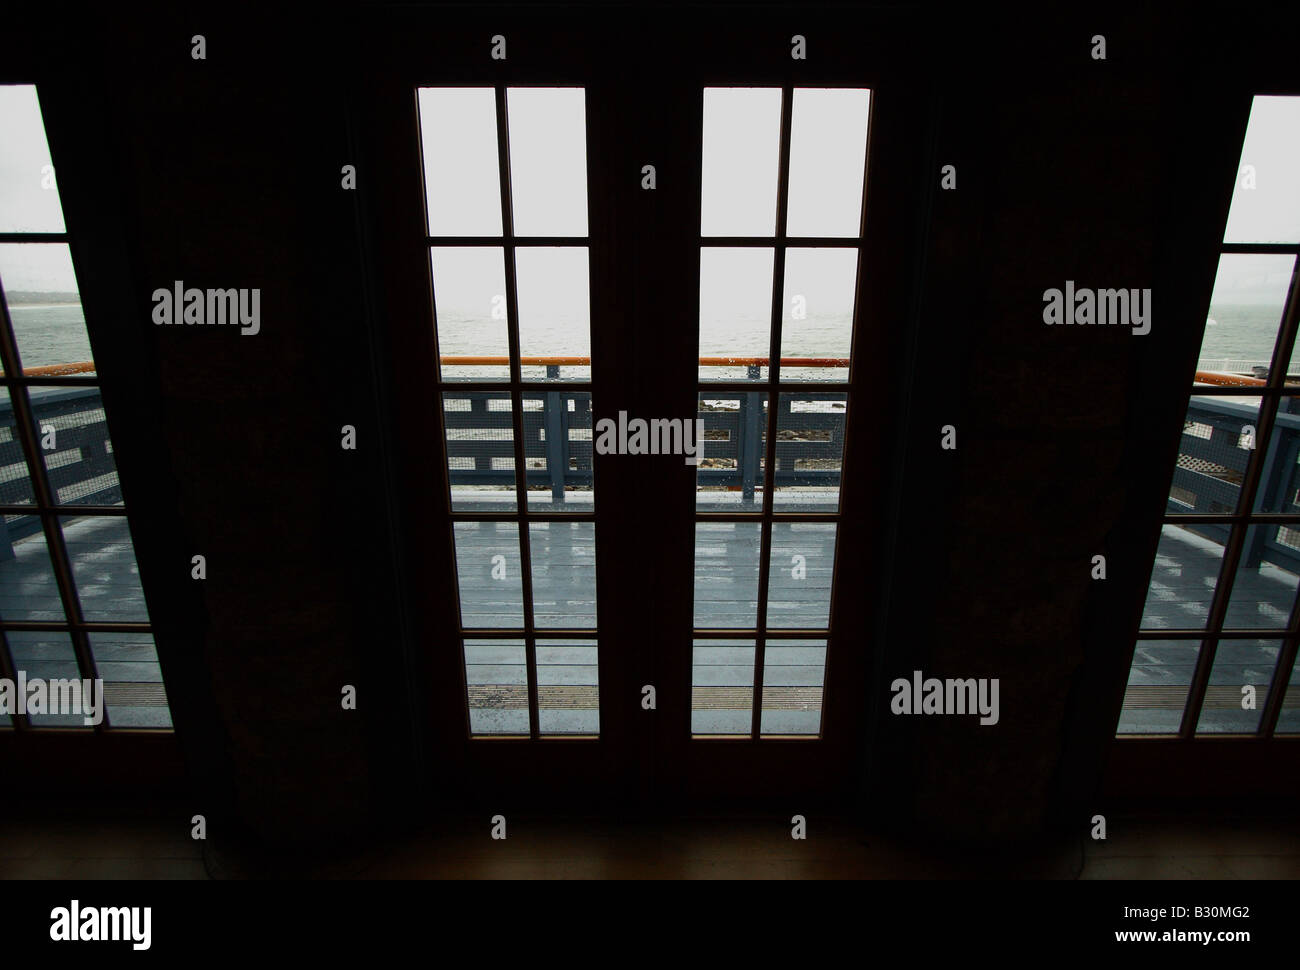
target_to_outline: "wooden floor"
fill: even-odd
[[[697,525],[694,562],[696,627],[725,633],[696,641],[692,673],[693,731],[704,734],[749,732],[755,646],[751,639],[726,637],[725,630],[755,624],[760,542],[759,523],[703,522]],[[532,522],[530,534],[535,617],[539,627],[590,629],[593,635],[538,642],[540,728],[544,733],[585,734],[599,731],[594,522]],[[774,523],[767,618],[772,629],[826,627],[836,546],[835,524]],[[518,526],[500,522],[464,522],[455,526],[461,602],[467,627],[522,627],[522,590]],[[97,517],[64,522],[82,609],[89,619],[146,620],[147,615],[125,519]],[[1156,629],[1203,625],[1218,575],[1222,547],[1179,528],[1167,529],[1160,544],[1143,620],[1144,627]],[[824,639],[769,641],[764,659],[763,732],[806,734],[819,731],[825,656]],[[1196,660],[1197,642],[1152,640],[1139,643],[1120,728],[1123,733],[1168,733],[1177,729]],[[91,644],[105,687],[112,723],[124,726],[168,726],[170,722],[152,639],[145,634],[95,634]],[[466,651],[472,729],[482,733],[527,733],[527,679],[522,640],[506,638],[471,641]],[[1267,693],[1280,640],[1253,637],[1221,643],[1206,700],[1202,731],[1250,732]],[[16,541],[13,558],[0,562],[0,615],[11,620],[63,620],[63,609],[42,536]],[[1228,625],[1255,627],[1286,622],[1299,578],[1267,563],[1258,569],[1239,571],[1228,613]],[[11,632],[8,637],[16,665],[31,677],[58,678],[78,676],[70,640],[63,634]],[[1300,732],[1300,687],[1288,692],[1278,731]],[[1257,710],[1240,710],[1240,685],[1257,685]],[[46,716],[42,724],[74,723],[75,719]]]
[[[1142,620],[1143,629],[1191,629],[1205,627],[1222,560],[1223,546],[1176,526],[1164,527]],[[1266,699],[1282,640],[1275,634],[1224,640],[1219,643],[1198,730],[1210,733],[1253,733]],[[1138,642],[1120,723],[1120,733],[1168,733],[1177,732],[1200,650],[1199,640],[1146,640]],[[1238,569],[1224,622],[1224,629],[1251,630],[1286,627],[1300,578],[1266,561],[1255,569]],[[1280,733],[1300,733],[1300,686],[1288,691],[1277,727]],[[1242,710],[1242,685],[1256,686],[1256,708]]]
[[[1017,855],[986,854],[900,840],[840,819],[807,818],[807,840],[792,840],[788,819],[691,821],[644,824],[547,821],[507,816],[507,839],[492,840],[489,819],[443,819],[413,837],[392,838],[364,850],[345,852],[312,862],[271,863],[208,847],[189,838],[189,814],[168,821],[126,822],[5,821],[0,827],[0,879],[233,879],[264,876],[429,879],[938,879],[1001,876],[1062,879],[1300,879],[1300,825],[1294,821],[1224,820],[1197,823],[1112,816],[1105,841],[1083,839],[1072,845]]]

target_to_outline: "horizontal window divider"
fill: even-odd
[[[98,621],[75,623],[60,621],[0,620],[0,630],[20,632],[69,632],[76,630],[89,633],[106,632],[152,633],[154,628],[147,622],[120,622]]]
[[[760,237],[701,236],[699,245],[703,248],[773,248],[777,246],[785,246],[789,248],[826,248],[859,249],[865,244],[860,236],[830,237],[794,237],[784,236]]]
[[[539,734],[535,739],[525,734],[470,734],[467,739],[470,742],[491,742],[495,744],[526,744],[532,746],[539,744],[583,742],[587,743],[600,743],[604,740],[601,736],[592,734],[573,735],[561,734]]]
[[[824,391],[828,393],[846,393],[852,389],[849,381],[780,381],[775,385],[767,379],[748,382],[736,380],[716,381],[701,381],[698,386],[701,394],[716,392],[736,393],[747,392],[766,392],[774,389],[780,391],[803,391],[807,392]],[[798,364],[788,364],[785,366],[798,367]]]
[[[711,522],[736,522],[740,523],[762,521],[763,517],[762,512],[757,509],[751,512],[695,512],[696,521]],[[770,521],[781,522],[838,523],[841,517],[839,513],[825,513],[775,512],[770,515]]]
[[[1220,248],[1223,253],[1261,254],[1300,254],[1300,243],[1222,243]]]
[[[526,395],[547,391],[573,391],[590,393],[593,385],[589,382],[546,381],[542,380],[532,381],[525,379],[516,385],[505,381],[484,381],[442,382],[437,385],[439,393],[461,393],[494,391],[505,392],[516,390],[522,391]]]
[[[516,236],[427,236],[430,247],[501,247],[507,244],[522,247],[583,246],[590,246],[590,237],[586,236],[569,237],[563,236],[534,236],[528,237]]]
[[[1258,525],[1292,525],[1300,523],[1300,514],[1292,513],[1277,513],[1251,512],[1247,513],[1167,513],[1161,522],[1165,524],[1235,524]]]
[[[0,505],[0,514],[9,515],[36,515],[42,513],[57,514],[64,517],[75,515],[125,516],[126,512],[124,506],[91,506],[33,505]]]
[[[43,243],[66,242],[70,239],[66,232],[61,233],[39,232],[0,232],[0,243]]]
[[[459,635],[465,639],[522,639],[531,638],[544,641],[558,639],[585,639],[590,640],[601,639],[595,628],[540,628],[505,630],[501,629],[473,628],[461,630]]]
[[[692,632],[692,639],[734,639],[739,640],[764,638],[769,640],[792,639],[829,639],[830,633],[827,628],[818,629],[812,628],[806,629],[788,628],[772,629],[760,634],[755,628],[695,628]]]
[[[72,376],[18,376],[0,375],[0,385],[52,387],[57,386],[82,387],[98,387],[101,382],[97,376],[84,377]]]
[[[468,523],[479,522],[522,522],[525,517],[518,512],[476,512],[457,511],[450,513],[451,521]],[[588,508],[581,511],[567,512],[556,512],[552,511],[540,512],[530,510],[525,518],[529,521],[555,521],[594,520],[594,509]]]

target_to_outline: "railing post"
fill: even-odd
[[[761,437],[763,424],[760,392],[745,392],[741,399],[741,439],[739,451],[741,469],[743,502],[747,505],[754,505],[756,484],[759,478],[759,464],[763,450]],[[756,380],[760,377],[760,365],[747,365],[747,379]]]
[[[543,423],[545,428],[547,465],[554,504],[563,504],[565,500],[564,486],[568,463],[567,422],[565,418],[566,401],[560,391],[548,391],[545,396]],[[556,365],[547,365],[547,379],[558,379],[560,367]]]

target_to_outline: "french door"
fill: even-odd
[[[491,50],[440,57],[397,46],[391,74],[373,79],[354,108],[356,153],[375,174],[361,196],[373,264],[375,318],[384,331],[396,507],[402,519],[414,676],[427,684],[428,762],[450,804],[497,810],[629,808],[809,810],[848,803],[862,774],[869,718],[876,545],[883,530],[885,454],[897,408],[887,379],[870,380],[899,342],[900,227],[910,199],[881,156],[889,144],[916,141],[908,99],[877,78],[742,65],[665,77],[657,59],[628,53],[622,60],[574,35],[526,33],[493,36]]]

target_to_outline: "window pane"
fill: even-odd
[[[0,232],[64,232],[65,228],[56,182],[35,85],[0,85],[0,177]]]
[[[0,386],[0,504],[30,504],[34,502],[34,493],[24,452],[17,431],[17,424],[9,389]],[[27,516],[7,516],[7,523],[11,529],[21,520],[27,520]]]
[[[796,88],[793,93],[787,234],[793,236],[857,237],[860,231],[870,92],[864,89],[824,89]]]
[[[149,618],[144,599],[128,523],[124,516],[96,516],[86,517],[64,516],[60,521],[83,616],[88,621],[147,622]]]
[[[585,91],[580,88],[512,88],[507,91],[511,190],[515,236],[585,236],[587,232],[587,200],[585,122]]]
[[[535,627],[594,628],[596,624],[596,584],[594,523],[589,521],[549,521],[530,523],[529,527]]]
[[[782,92],[776,88],[706,88],[704,92],[701,235],[770,236],[775,235]]]
[[[1180,726],[1201,645],[1199,640],[1144,640],[1137,642],[1117,732],[1121,734],[1176,734]]]
[[[1233,513],[1237,507],[1243,476],[1258,444],[1259,398],[1245,398],[1194,396],[1190,398],[1167,507],[1168,513]]]
[[[1297,656],[1291,670],[1274,734],[1295,734],[1300,733],[1300,656]]]
[[[450,391],[443,394],[444,422],[452,511],[511,511],[517,504],[511,396],[509,391]]]
[[[1300,138],[1300,97],[1256,96],[1253,101],[1225,235],[1225,242],[1300,242]],[[1253,166],[1254,188],[1250,187],[1246,166]]]
[[[764,653],[762,708],[760,716],[760,733],[767,734],[817,735],[820,731],[827,640],[767,640]]]
[[[704,450],[696,475],[697,511],[716,511],[760,512],[763,500],[768,392],[731,393],[703,392],[699,395],[698,418],[704,422]]]
[[[530,727],[525,641],[521,639],[464,640],[465,665],[471,733],[477,735],[529,735]]]
[[[777,417],[776,466],[774,477],[774,509],[778,512],[838,512],[840,499],[847,399],[845,393],[803,392],[781,393]]]
[[[585,247],[523,247],[515,251],[522,379],[532,381],[555,379],[574,381],[590,381],[590,313],[588,251]]]
[[[1166,524],[1162,530],[1141,623],[1142,629],[1198,629],[1204,627],[1208,619],[1210,605],[1219,574],[1228,527],[1217,525],[1181,526]]]
[[[770,355],[774,253],[771,249],[725,248],[704,247],[701,252],[699,354],[701,359],[700,380],[767,380],[768,370],[765,362]]]
[[[523,423],[528,474],[528,507],[553,512],[589,513],[593,510],[594,494],[593,435],[592,399],[590,392],[549,391],[523,395]]]
[[[0,619],[12,621],[62,621],[66,619],[44,533],[38,517],[25,517],[20,527],[8,526],[8,543],[0,542]]]
[[[767,617],[767,627],[772,628],[798,628],[823,629],[828,627],[837,530],[835,523],[799,523],[777,522],[772,524]]]
[[[750,735],[752,727],[752,715],[755,644],[753,640],[696,639],[693,646],[691,732],[698,735]]]
[[[1300,398],[1282,397],[1280,401],[1256,493],[1254,506],[1256,511],[1287,513],[1300,512],[1300,424]],[[1300,550],[1300,535],[1293,535],[1294,530],[1288,530],[1284,542]]]
[[[172,723],[153,636],[146,633],[92,632],[87,635],[98,674],[104,681],[104,698],[113,727],[149,728],[172,728]]]
[[[855,249],[788,249],[786,255],[781,351],[783,362],[780,377],[782,381],[847,381],[856,293],[858,254]],[[786,363],[784,358],[807,359],[807,364]]]
[[[23,670],[29,683],[34,680],[74,680],[80,685],[82,676],[77,663],[71,637],[67,632],[44,631],[37,632],[6,631],[4,635],[8,641],[16,672]],[[40,727],[77,727],[89,730],[94,726],[85,724],[87,713],[84,704],[84,685],[79,695],[82,713],[33,713],[28,709],[29,724]],[[93,695],[89,700],[93,708],[94,700]]]
[[[1247,529],[1245,542],[1224,621],[1224,629],[1285,629],[1288,624],[1300,578],[1300,553],[1278,541],[1279,527],[1266,525],[1253,525]]]
[[[1291,280],[1294,257],[1290,255],[1225,253],[1220,258],[1197,370],[1216,375],[1218,383],[1232,383],[1232,377],[1267,378],[1281,322],[1286,296]]]
[[[757,623],[757,594],[760,551],[760,523],[696,522],[694,576],[694,626],[702,629],[725,628],[754,628]]]
[[[62,505],[122,505],[123,499],[99,388],[31,387],[29,395],[47,478],[56,503]]]
[[[502,233],[495,95],[492,88],[421,88],[418,95],[429,235],[498,236]]]
[[[438,341],[442,380],[509,380],[509,346],[503,249],[497,248],[435,248],[431,252]],[[494,358],[487,361],[465,361],[465,358]]]
[[[23,371],[29,376],[46,375],[93,374],[95,370],[69,247],[61,243],[23,243],[19,244],[0,244],[0,281],[3,285]]]
[[[1264,640],[1223,640],[1218,645],[1197,727],[1197,734],[1255,733],[1267,701],[1271,681],[1281,647],[1280,642]],[[1254,695],[1249,708],[1243,708],[1243,686],[1254,686]]]
[[[518,526],[515,522],[454,522],[455,546],[462,626],[466,628],[522,628],[524,624],[522,601],[521,564]]]
[[[536,645],[538,694],[539,734],[545,735],[568,735],[577,734],[594,735],[599,733],[599,683],[596,640],[573,640],[569,641],[538,641]]]

